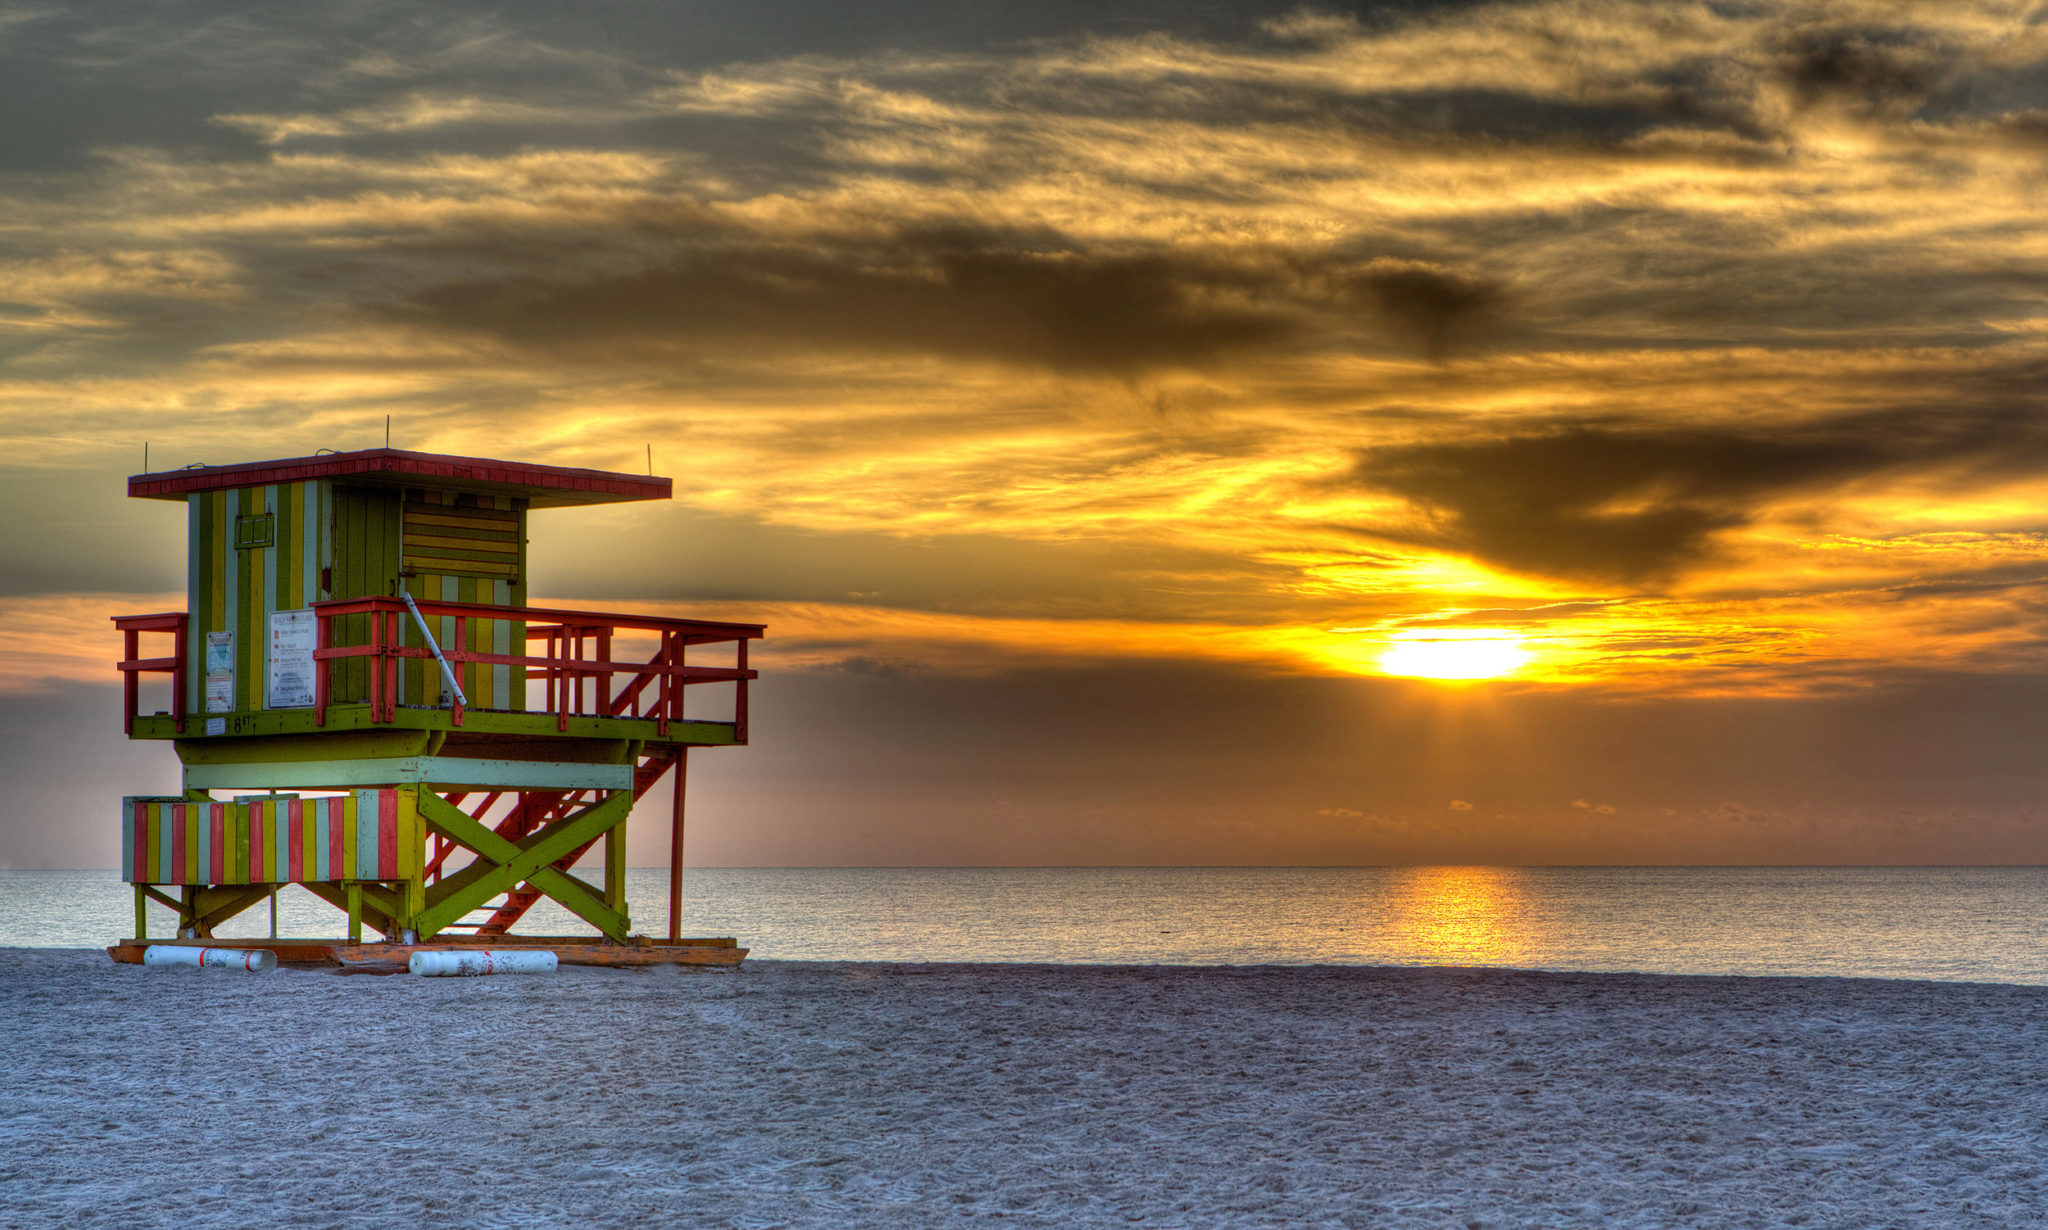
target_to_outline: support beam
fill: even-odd
[[[422,937],[431,936],[492,898],[527,883],[618,941],[626,940],[627,919],[609,908],[589,886],[553,866],[627,819],[633,799],[629,791],[610,792],[600,801],[513,843],[431,792],[421,792],[420,817],[425,824],[479,856],[469,867],[436,883],[426,894],[426,904],[414,923]]]
[[[192,899],[194,911],[193,925],[199,926],[201,935],[210,936],[216,927],[264,900],[272,890],[269,884],[204,887],[197,889]]]
[[[138,884],[137,888],[146,896],[178,914],[181,920],[183,916],[184,906],[180,900],[169,895],[154,886]]]
[[[688,747],[678,747],[675,751],[674,776],[672,787],[672,842],[669,889],[669,914],[668,937],[672,944],[680,938],[680,923],[684,861],[685,811]]]
[[[604,839],[605,872],[604,891],[604,904],[623,918],[628,912],[625,887],[627,823],[623,821],[606,832]]]
[[[384,894],[365,891],[359,895],[360,919],[389,939],[397,934],[397,924],[377,901]],[[349,908],[349,895],[343,884],[336,882],[310,882],[300,885],[310,893],[338,909],[346,912]],[[361,885],[365,890],[373,886]]]

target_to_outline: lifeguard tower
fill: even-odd
[[[170,741],[182,764],[182,796],[126,798],[122,818],[124,876],[135,888],[135,935],[109,948],[116,960],[139,961],[146,942],[269,947],[282,959],[402,964],[416,947],[546,944],[568,962],[735,964],[746,954],[733,939],[684,939],[678,933],[688,752],[747,743],[747,648],[762,626],[529,607],[527,517],[536,510],[671,497],[670,479],[382,449],[135,475],[128,495],[184,503],[188,527],[188,611],[114,618],[124,637],[125,727],[129,738]],[[670,921],[665,944],[633,933],[625,893],[626,823],[633,804],[673,771]],[[275,896],[282,884],[298,884],[346,913],[347,940],[214,939],[218,927]],[[589,936],[519,937],[509,931],[544,896],[591,926]],[[717,718],[685,716],[685,695],[710,683],[730,701]],[[150,940],[146,909],[152,900],[177,914],[176,938]],[[571,870],[600,841],[604,867],[601,885]],[[709,646],[722,663],[689,662],[689,652]]]

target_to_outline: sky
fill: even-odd
[[[537,601],[765,622],[750,747],[694,758],[689,861],[702,865],[2048,862],[2048,226],[2048,6],[2029,3],[992,3],[0,4],[0,610],[0,866],[112,866],[119,797],[176,785],[169,749],[121,740],[110,615],[182,607],[183,517],[122,494],[147,445],[153,470],[380,446],[491,457],[667,474],[673,502],[536,514],[531,585]],[[664,823],[639,824],[633,861],[666,861]]]

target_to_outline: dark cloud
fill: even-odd
[[[1346,288],[1352,298],[1364,300],[1398,331],[1418,341],[1431,359],[1440,362],[1473,341],[1482,329],[1497,320],[1507,305],[1506,289],[1499,283],[1464,277],[1425,267],[1394,267],[1369,270],[1350,280]]]
[[[1825,99],[1843,100],[1877,109],[1919,105],[1940,82],[1949,68],[1930,37],[1921,32],[1835,31],[1806,33],[1792,42],[1781,69],[1802,102],[1810,103]]]
[[[637,270],[596,276],[519,274],[441,284],[383,312],[407,323],[497,338],[530,353],[587,361],[662,361],[711,348],[805,349],[928,353],[954,358],[1040,365],[1061,371],[1129,376],[1151,369],[1211,367],[1248,351],[1288,346],[1365,311],[1393,336],[1440,360],[1472,342],[1505,311],[1507,296],[1499,284],[1413,263],[1360,262],[1346,255],[1090,250],[1051,234],[1025,234],[960,227],[909,230],[881,239],[839,236],[800,245],[708,229],[676,238],[680,252]],[[486,241],[472,238],[455,250],[472,253]]]
[[[854,245],[834,250],[757,247],[704,250],[631,274],[560,281],[523,277],[449,284],[424,292],[396,312],[404,320],[485,334],[571,356],[623,358],[723,345],[927,352],[962,358],[1042,364],[1060,370],[1129,374],[1150,367],[1207,365],[1235,352],[1288,339],[1304,328],[1292,310],[1272,301],[1270,279],[1234,265],[1166,253],[1101,254],[955,230],[904,233],[889,243]]]
[[[1749,524],[1771,500],[1897,469],[1946,470],[1955,479],[2038,471],[2048,459],[2048,425],[2030,408],[1944,413],[1915,410],[1853,416],[1813,425],[1680,429],[1574,424],[1535,434],[1473,440],[1439,441],[1363,450],[1348,477],[1352,483],[1409,500],[1432,517],[1437,543],[1516,571],[1627,582],[1652,581],[1709,559],[1716,533]]]

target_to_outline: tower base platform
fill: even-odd
[[[671,943],[641,942],[621,944],[588,936],[556,937],[498,935],[487,937],[437,937],[429,942],[409,945],[396,943],[358,943],[346,939],[284,938],[124,939],[106,949],[116,963],[142,964],[144,950],[151,946],[172,946],[270,950],[283,965],[326,966],[352,972],[404,973],[413,952],[520,948],[552,950],[563,965],[630,967],[666,965],[737,967],[750,951],[731,938],[686,938]]]

